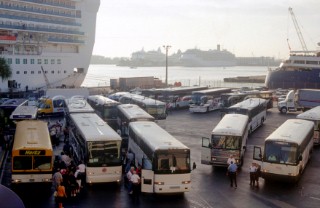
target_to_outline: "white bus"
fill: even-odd
[[[48,123],[43,121],[37,120],[26,120],[20,121],[17,124],[12,151],[12,184],[23,183],[45,183],[50,186],[52,181],[51,182],[53,168],[54,152],[52,146],[47,124]]]
[[[285,122],[266,138],[264,144],[264,150],[260,147],[254,145],[253,160],[261,166],[261,175],[265,180],[276,179],[283,181],[297,181],[300,177],[307,164],[308,160],[310,159],[313,148],[313,129],[314,127],[313,122],[299,119],[289,119]]]
[[[211,111],[216,110],[221,108],[221,94],[223,93],[227,93],[231,92],[231,88],[211,88],[213,89],[209,89],[197,91],[193,91],[192,94],[192,100],[189,106],[189,111],[192,112],[202,112],[202,113]]]
[[[121,148],[121,137],[96,114],[94,113],[77,113],[75,114],[70,114],[69,129],[70,129],[69,138],[69,142],[73,149],[73,159],[77,162],[82,160],[86,166],[86,183],[93,183],[116,182],[121,182],[122,168],[120,146]]]
[[[10,119],[14,121],[27,120],[33,120],[37,119],[37,112],[38,108],[35,106],[26,106],[22,105],[17,107],[16,108],[12,113],[11,112]]]
[[[156,119],[160,120],[161,119],[166,119],[167,114],[166,113],[166,103],[150,98],[141,95],[133,94],[125,94],[119,99],[120,103],[125,104],[135,104],[142,108],[143,109],[148,113],[151,115]]]
[[[298,119],[302,119],[312,121],[314,122],[314,136],[313,138],[314,144],[320,145],[320,132],[319,134],[320,128],[320,105],[298,115],[297,116]]]
[[[129,133],[128,129],[129,125],[129,123],[137,121],[155,121],[154,117],[149,114],[138,106],[134,104],[122,104],[117,106],[118,107],[118,111],[117,122],[119,127],[121,131],[121,135],[126,136],[128,136]]]
[[[268,102],[267,100],[259,98],[249,98],[228,108],[227,111],[228,114],[233,114],[231,113],[247,115],[249,117],[249,121],[248,128],[249,134],[253,132],[256,129],[263,124],[266,119],[267,104]]]
[[[86,100],[85,98],[73,97],[74,98],[66,99],[65,102],[66,108],[65,112],[68,116],[68,114],[77,113],[93,113],[95,112],[93,108],[91,106]]]
[[[172,136],[166,131],[153,122],[147,121],[138,121],[129,123],[129,150],[131,150],[135,157],[135,166],[141,165],[142,169],[141,178],[141,191],[148,193],[181,193],[190,191],[191,185],[190,149]]]
[[[118,128],[117,123],[117,117],[118,111],[117,107],[120,103],[114,100],[104,96],[100,95],[91,95],[87,97],[88,104],[89,103],[95,111],[103,120],[107,122],[109,126],[110,126],[115,130]]]
[[[235,159],[238,166],[242,166],[243,164],[244,154],[246,149],[246,145],[248,137],[248,116],[239,114],[226,114],[221,120],[215,127],[212,132],[211,139],[203,137],[202,141],[201,164],[209,164],[215,166],[228,166],[227,161],[229,156],[233,155]]]

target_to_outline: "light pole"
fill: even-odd
[[[165,82],[167,88],[168,86],[168,50],[172,47],[169,45],[163,45],[164,49],[165,47],[166,53],[166,77]]]

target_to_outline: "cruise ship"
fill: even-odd
[[[180,62],[181,61],[182,66],[191,67],[224,67],[235,66],[236,64],[236,59],[235,55],[230,52],[226,50],[222,50],[220,49],[220,45],[217,45],[217,49],[215,50],[211,50],[205,51],[197,49],[189,49],[183,53],[182,54]]]
[[[79,87],[85,78],[89,66],[95,39],[96,16],[100,5],[100,0],[0,0],[0,57],[4,58],[12,71],[12,76],[7,80],[1,80],[0,88],[2,92],[8,91],[29,90],[41,89],[57,87]]]
[[[320,50],[316,51],[307,51],[309,52],[301,51],[291,52],[289,58],[283,61],[280,66],[275,69],[269,69],[265,81],[265,85],[270,89],[275,89],[280,88],[287,89],[291,88],[296,89],[303,88],[320,89]]]

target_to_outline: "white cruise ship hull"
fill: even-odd
[[[9,65],[12,71],[12,76],[7,80],[1,80],[0,86],[2,93],[10,90],[15,91],[42,89],[57,87],[80,87],[86,76],[90,62],[95,39],[96,16],[100,5],[100,0],[67,1],[59,0],[54,5],[52,1],[38,1],[34,0],[18,1],[8,1],[0,0],[0,15],[3,19],[0,25],[0,57],[5,59]]]

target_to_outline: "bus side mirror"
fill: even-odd
[[[259,153],[259,158],[262,159],[262,155],[260,154]]]
[[[302,159],[302,155],[301,154],[298,158],[299,161],[302,161],[303,157]]]
[[[246,150],[246,146],[243,146],[243,149]]]

